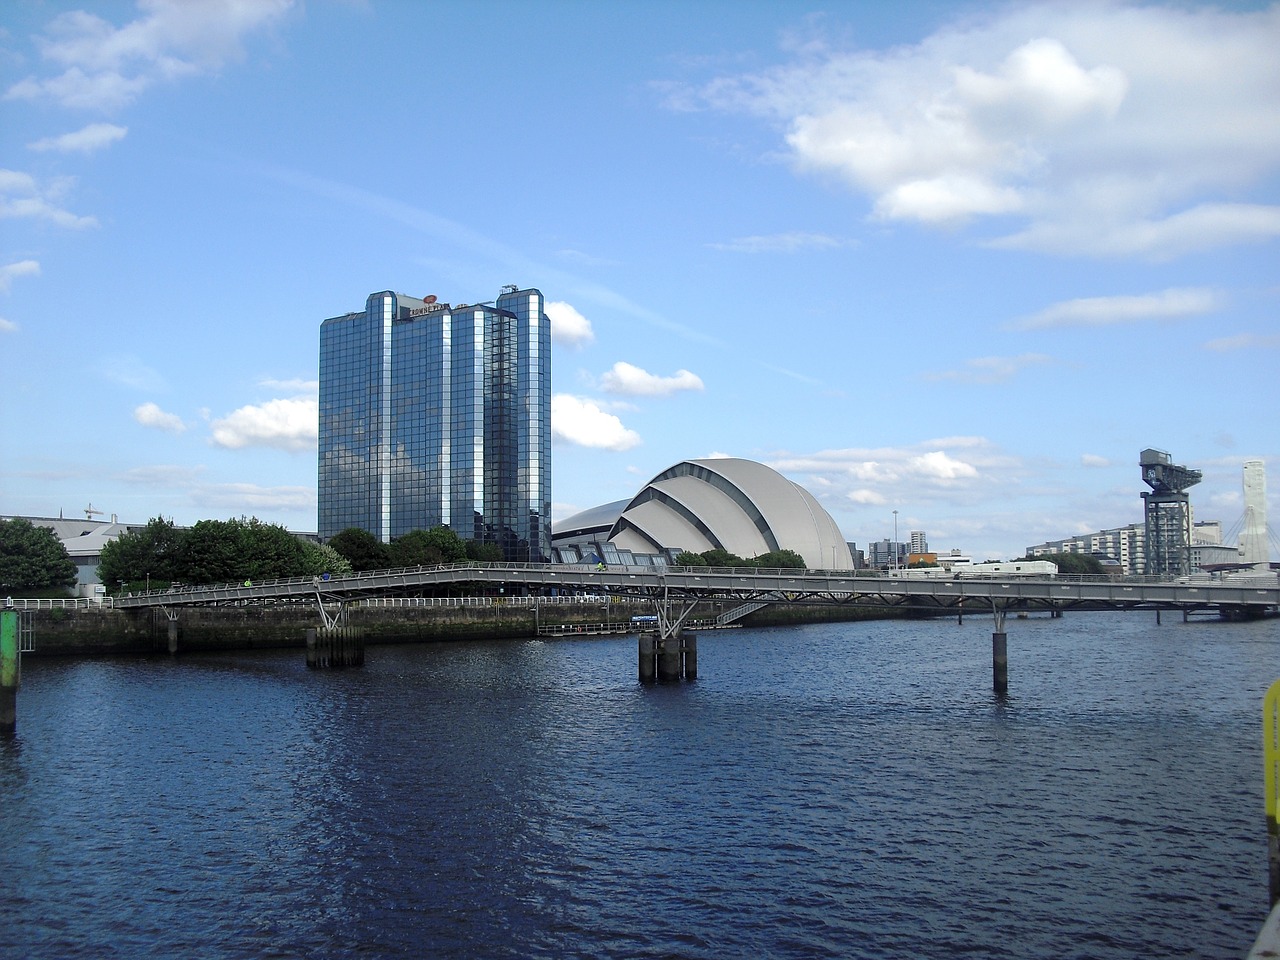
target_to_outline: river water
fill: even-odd
[[[636,683],[636,639],[476,642],[371,647],[362,670],[308,672],[302,650],[76,660],[27,658],[18,700],[18,734],[0,742],[0,956],[29,958],[730,957],[1243,958],[1267,913],[1267,861],[1261,766],[1261,696],[1280,672],[1280,620],[1232,624],[1142,613],[1086,613],[1008,621],[1010,694],[991,693],[991,618],[729,630],[700,634],[698,681],[647,688]]]

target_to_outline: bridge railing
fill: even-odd
[[[310,576],[176,587],[127,593],[121,596],[152,601],[214,591],[233,591],[248,587],[259,593],[297,593],[314,589],[324,592],[326,588],[357,593],[362,584],[435,572],[458,573],[473,569],[490,583],[503,572],[564,575],[567,589],[577,589],[586,584],[600,582],[599,592],[608,592],[608,583],[619,575],[665,575],[679,577],[827,578],[834,581],[874,581],[891,583],[909,580],[971,581],[976,580],[1052,580],[1059,583],[1229,585],[1246,586],[1275,586],[1279,582],[1277,573],[1236,573],[1219,576],[1192,575],[1176,578],[1139,575],[1115,575],[984,573],[972,568],[947,572],[929,568],[893,571],[734,567],[627,565],[548,564],[523,562],[458,561],[454,563],[388,568],[340,575]]]

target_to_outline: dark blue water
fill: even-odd
[[[1268,909],[1260,720],[1262,693],[1280,673],[1280,621],[1227,624],[1137,613],[1009,621],[1010,696],[991,694],[990,620],[846,624],[701,634],[697,683],[648,688],[636,684],[635,640],[463,643],[371,648],[362,671],[308,672],[301,651],[25,663],[16,737],[0,743],[0,956],[29,958],[682,957],[1243,958]]]

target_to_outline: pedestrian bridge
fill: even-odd
[[[355,600],[383,596],[458,595],[460,587],[494,596],[540,596],[582,594],[650,600],[657,606],[663,636],[676,627],[697,602],[712,600],[754,605],[768,603],[823,603],[996,613],[999,620],[1006,611],[1041,609],[1056,612],[1077,607],[1204,611],[1235,617],[1260,616],[1280,610],[1280,579],[1275,572],[1217,580],[1186,578],[1176,580],[1067,576],[926,576],[838,571],[743,568],[617,566],[601,569],[580,565],[464,562],[453,564],[380,570],[335,577],[308,577],[141,592],[114,598],[114,605],[120,609],[173,608],[198,605],[314,601],[321,610]]]

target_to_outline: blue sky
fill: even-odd
[[[70,3],[10,0],[0,21],[0,513],[71,517],[92,506],[130,522],[254,516],[299,530],[315,530],[317,327],[383,288],[460,303],[494,299],[503,283],[539,287],[553,306],[554,517],[629,495],[677,460],[728,454],[766,462],[811,490],[858,545],[921,528],[935,549],[1013,558],[1033,543],[1141,520],[1139,451],[1156,446],[1205,475],[1191,495],[1197,519],[1240,525],[1242,461],[1280,462],[1275,375],[1280,349],[1280,5],[1259,3],[1057,3],[467,2],[231,0]]]

